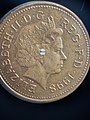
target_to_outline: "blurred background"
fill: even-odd
[[[89,71],[85,79],[78,89],[73,93],[67,97],[59,101],[47,104],[36,104],[30,103],[20,100],[16,98],[10,94],[0,85],[0,120],[22,120],[90,120],[90,73]],[[64,6],[65,6],[74,12],[83,22],[89,34],[90,34],[90,1],[88,0],[50,0],[48,1],[55,2]],[[31,1],[32,0],[0,0],[0,19],[10,10],[19,5],[23,3]],[[49,0],[45,0],[47,1]]]

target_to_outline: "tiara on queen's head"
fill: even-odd
[[[55,24],[54,18],[51,16],[47,18],[47,22],[42,22],[44,21],[40,22],[40,23],[37,27],[36,25],[34,26],[35,32],[34,30],[34,35],[36,35],[40,38],[38,39],[42,39],[42,36],[48,38],[49,38],[51,34],[57,34],[57,37],[59,34],[59,36],[63,34],[63,30],[61,28],[57,28]],[[36,36],[36,38],[37,38],[37,37]]]

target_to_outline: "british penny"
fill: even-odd
[[[4,17],[2,19],[0,23],[0,64],[1,84],[11,93],[17,97],[22,99],[26,101],[43,103],[55,101],[63,98],[71,93],[81,84],[85,77],[89,69],[89,57],[90,53],[89,48],[90,43],[89,36],[85,27],[79,18],[71,11],[65,7],[55,3],[49,2],[32,2],[26,3],[15,8],[11,11]]]

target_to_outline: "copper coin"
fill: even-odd
[[[46,2],[40,1],[42,2],[32,2],[26,3],[15,8],[11,11],[4,17],[2,19],[0,23],[0,64],[1,84],[11,93],[17,97],[22,99],[26,101],[43,103],[55,101],[63,98],[71,93],[81,84],[84,79],[89,68],[89,53],[90,55],[89,47],[90,43],[89,36],[85,27],[79,18],[71,11],[65,7],[61,6],[61,5],[50,2]]]

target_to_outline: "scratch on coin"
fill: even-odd
[[[85,0],[83,0],[82,6],[81,7],[81,11],[82,11],[85,5]]]

